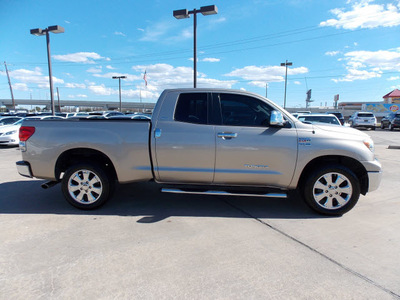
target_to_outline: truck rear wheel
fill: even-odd
[[[75,207],[85,210],[95,209],[103,205],[111,195],[112,186],[112,182],[103,169],[95,165],[87,164],[78,164],[80,165],[75,165],[69,168],[65,173],[62,180],[62,189],[64,196],[69,203]]]
[[[341,215],[352,209],[356,204],[360,195],[360,185],[358,179],[354,173],[346,167],[338,165],[328,166],[315,171],[307,178],[303,191],[305,202],[314,210],[322,214],[329,215]]]

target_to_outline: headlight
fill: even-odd
[[[2,136],[6,136],[10,135],[15,134],[19,131],[16,130],[11,131],[7,132],[6,132],[2,134],[0,134]]]
[[[369,139],[364,140],[363,142],[366,147],[372,152],[374,152],[374,141],[373,143],[372,139],[369,138]]]

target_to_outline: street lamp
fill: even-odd
[[[193,78],[194,84],[194,88],[198,87],[197,86],[197,56],[196,52],[197,44],[197,36],[196,32],[197,24],[197,13],[201,13],[205,16],[215,14],[219,13],[218,12],[216,5],[211,5],[207,6],[204,6],[199,9],[201,10],[195,9],[191,10],[193,11],[188,11],[187,9],[175,10],[173,12],[173,16],[177,19],[182,19],[189,18],[191,13],[195,17],[193,18],[194,22],[193,28],[194,38],[194,52],[193,56],[194,60],[194,80]]]
[[[119,111],[122,112],[122,108],[121,93],[121,79],[125,79],[128,77],[124,76],[113,76],[112,79],[118,79],[119,81]]]
[[[62,33],[64,32],[64,28],[58,25],[54,25],[44,29],[37,28],[35,29],[31,29],[30,32],[32,35],[39,36],[46,35],[47,47],[48,62],[49,76],[50,92],[51,100],[52,114],[55,115],[55,108],[53,91],[52,70],[51,64],[50,43],[49,32],[56,33]]]
[[[288,62],[288,60],[285,61],[287,62],[281,63],[281,66],[285,66],[286,70],[285,75],[285,84],[284,101],[284,109],[286,109],[286,98],[287,82],[287,72],[288,66],[292,66],[293,63],[292,62]]]

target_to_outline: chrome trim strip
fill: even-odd
[[[243,170],[237,169],[215,169],[217,170],[206,168],[187,168],[167,167],[156,167],[156,170],[162,172],[197,172],[214,173],[212,172],[219,173],[244,174],[264,174],[277,175],[281,175],[282,173],[275,171],[271,170],[259,169],[247,169]]]
[[[262,194],[242,193],[231,193],[223,191],[211,191],[213,190],[201,192],[199,191],[185,191],[178,189],[174,189],[162,188],[161,191],[167,193],[188,194],[210,195],[229,196],[237,196],[256,197],[277,198],[287,198],[287,195],[283,193],[272,193]]]

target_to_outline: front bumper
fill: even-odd
[[[32,178],[33,177],[31,167],[29,163],[30,162],[23,161],[19,161],[17,162],[16,163],[17,169],[19,174],[23,176]]]
[[[0,139],[0,145],[11,146],[15,146],[19,145],[19,138],[12,135],[8,136],[1,136]]]
[[[377,190],[380,184],[382,177],[382,171],[378,171],[380,172],[368,172],[369,185],[368,192],[374,191]]]
[[[376,161],[363,162],[363,164],[367,171],[368,179],[368,191],[366,192],[371,192],[377,190],[379,186],[382,179],[382,168],[381,164],[378,160],[374,160]]]

